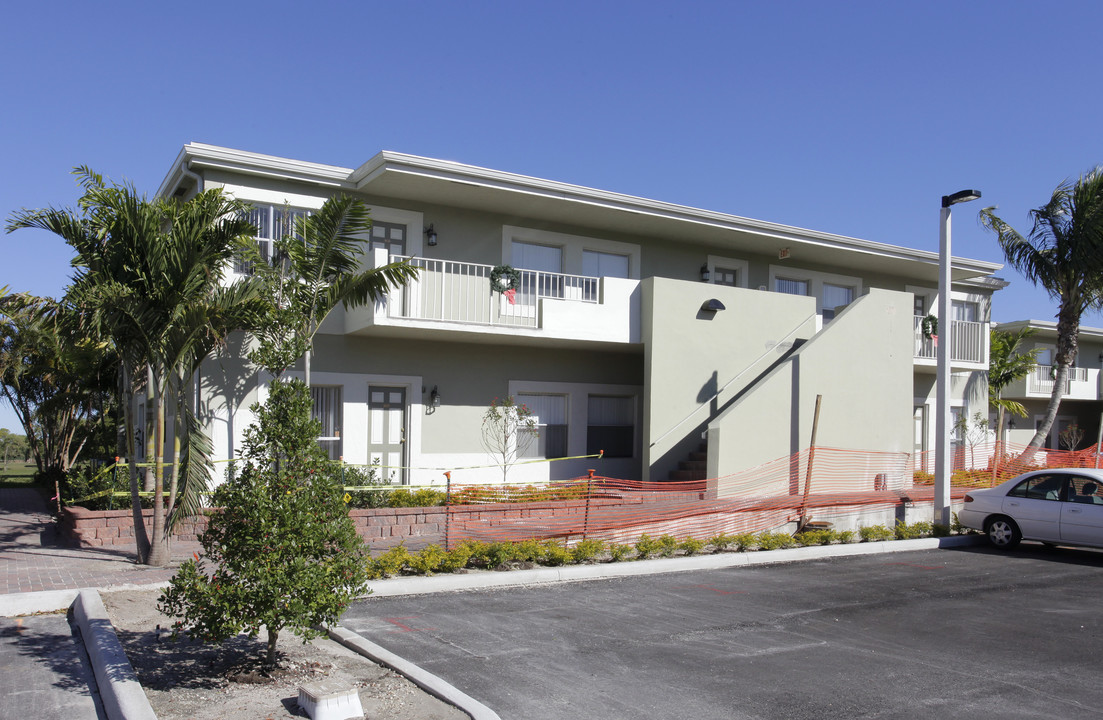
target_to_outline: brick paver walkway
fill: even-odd
[[[197,542],[174,542],[172,547],[174,561],[169,568],[155,568],[135,564],[136,551],[133,546],[116,546],[110,549],[82,549],[59,547],[54,544],[53,519],[43,495],[36,489],[0,489],[0,594],[85,588],[107,588],[128,585],[148,585],[167,581],[174,573],[178,562],[200,549]]]

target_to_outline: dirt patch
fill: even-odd
[[[340,681],[357,690],[367,718],[384,717],[394,720],[465,720],[469,715],[421,690],[403,677],[324,637],[303,645],[302,640],[286,631],[277,644],[282,660],[280,669],[268,672],[261,663],[265,648],[263,635],[256,639],[241,635],[221,645],[206,645],[183,638],[173,642],[166,631],[172,620],[156,611],[160,590],[101,592],[117,633],[159,720],[247,720],[308,717],[296,702],[300,685],[325,679]]]

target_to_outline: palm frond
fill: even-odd
[[[203,429],[202,425],[190,407],[184,407],[184,417],[187,433],[181,448],[181,480],[177,502],[168,520],[168,525],[171,530],[184,518],[196,515],[202,510],[202,494],[208,490],[210,479],[213,475],[214,465],[212,460],[213,446]]]

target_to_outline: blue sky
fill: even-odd
[[[383,148],[446,159],[936,252],[940,196],[964,188],[982,189],[984,200],[954,209],[954,254],[1003,262],[994,238],[978,227],[975,211],[993,203],[1018,230],[1029,231],[1028,210],[1043,204],[1057,184],[1103,162],[1103,99],[1098,80],[1098,29],[1103,26],[1103,2],[680,2],[313,2],[21,3],[7,8],[0,34],[0,214],[21,208],[72,204],[79,193],[68,171],[80,163],[153,194],[184,142],[197,141],[354,168]],[[68,247],[49,234],[21,231],[4,237],[0,285],[44,295],[59,295],[70,276]],[[1001,274],[1013,284],[997,295],[994,320],[1053,319],[1053,302],[1007,267]],[[0,409],[0,426],[18,427],[9,411]],[[1103,326],[1103,315],[1092,313],[1084,324]]]

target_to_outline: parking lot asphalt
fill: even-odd
[[[67,620],[65,614],[48,614],[14,618],[0,618],[0,698],[0,720],[74,720],[78,718],[106,718],[90,663],[79,636]]]
[[[1103,716],[1103,686],[1094,678],[1103,630],[1103,556],[1102,552],[1024,544],[1019,551],[1003,553],[981,547],[825,559],[788,564],[689,572],[521,588],[359,600],[342,618],[342,625],[442,678],[497,712],[503,720],[674,718],[1088,718]]]

